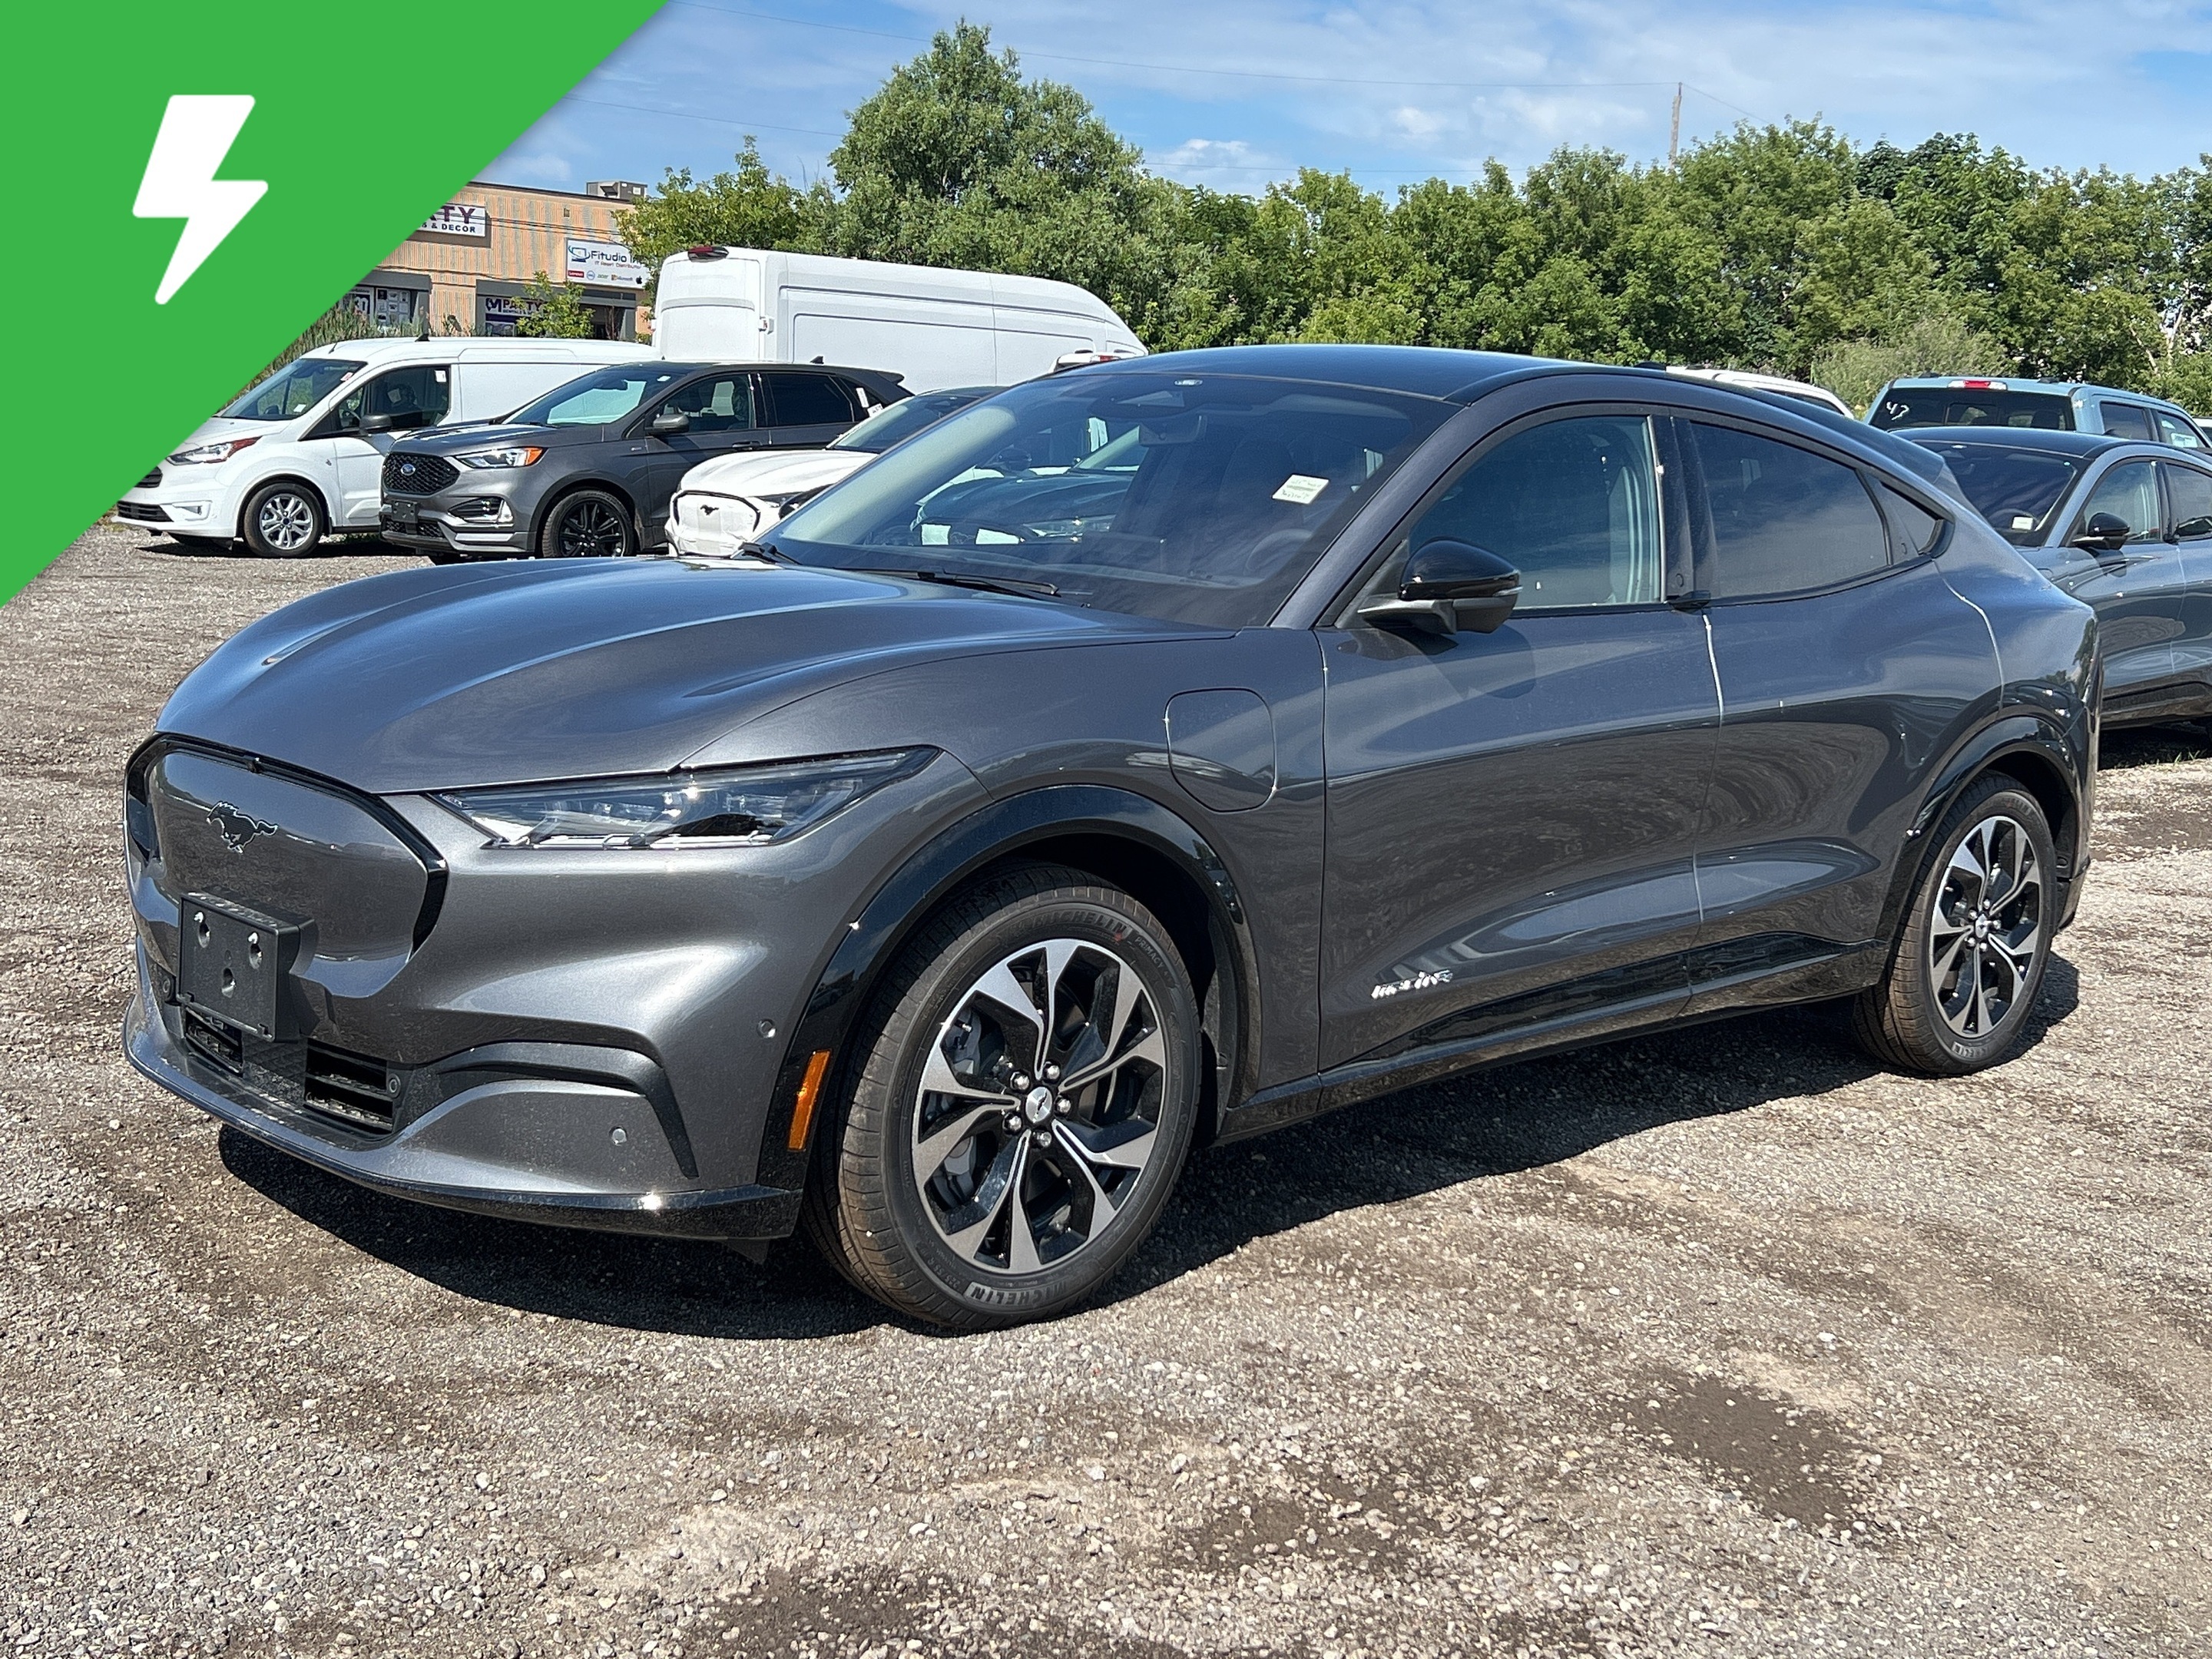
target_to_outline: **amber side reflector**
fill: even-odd
[[[817,1105],[830,1057],[830,1050],[814,1051],[810,1057],[797,1096],[787,1143],[792,1151],[804,1151],[806,1146],[812,1116]]]

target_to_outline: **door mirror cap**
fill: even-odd
[[[388,432],[394,429],[398,423],[395,416],[388,413],[365,414],[359,418],[356,429],[363,434]]]
[[[1467,542],[1440,538],[1425,544],[1408,557],[1395,597],[1371,599],[1359,608],[1358,615],[1373,624],[1443,635],[1462,632],[1493,633],[1507,621],[1517,604],[1521,590],[1521,573],[1499,556]]]
[[[2091,516],[2081,528],[2071,539],[2069,545],[2099,552],[2116,552],[2124,547],[2133,533],[2132,527],[2124,520],[2111,513],[2100,513]]]
[[[653,435],[668,435],[684,433],[689,430],[690,424],[690,416],[683,411],[665,410],[653,416],[649,429]]]

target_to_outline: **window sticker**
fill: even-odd
[[[2015,514],[2012,520],[2012,528],[2021,531],[2031,530],[2034,527],[2037,520],[2032,515]]]
[[[1327,478],[1300,474],[1291,474],[1273,494],[1272,500],[1302,505],[1310,505],[1327,489]]]

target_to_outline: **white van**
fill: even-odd
[[[457,337],[426,339],[372,338],[321,346],[303,354],[237,398],[125,495],[115,510],[120,521],[161,530],[185,544],[225,549],[236,538],[263,556],[295,556],[311,551],[326,534],[378,527],[383,457],[398,434],[428,428],[493,419],[599,366],[653,356],[644,344],[576,340]]]
[[[1105,303],[1079,286],[1039,278],[762,250],[708,246],[670,256],[662,264],[653,312],[653,345],[660,356],[672,360],[842,363],[896,374],[916,392],[971,385],[1006,385],[1048,373],[1064,360],[1143,355],[1133,331]]]

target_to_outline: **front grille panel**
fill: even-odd
[[[165,509],[156,505],[123,502],[118,504],[116,512],[118,518],[125,520],[150,523],[167,523],[170,519]]]
[[[137,483],[135,488],[143,489],[157,488],[162,482],[163,475],[160,468],[156,467]]]
[[[382,471],[382,487],[386,493],[420,495],[433,495],[450,486],[459,477],[459,470],[453,463],[440,456],[395,452],[386,457]]]
[[[184,1044],[193,1060],[236,1083],[270,1106],[335,1121],[356,1132],[380,1136],[392,1133],[396,1124],[400,1078],[376,1059],[313,1042],[266,1042],[185,1007],[182,1012]]]
[[[310,1042],[307,1046],[304,1085],[307,1109],[372,1132],[389,1132],[395,1121],[398,1079],[379,1060]]]

